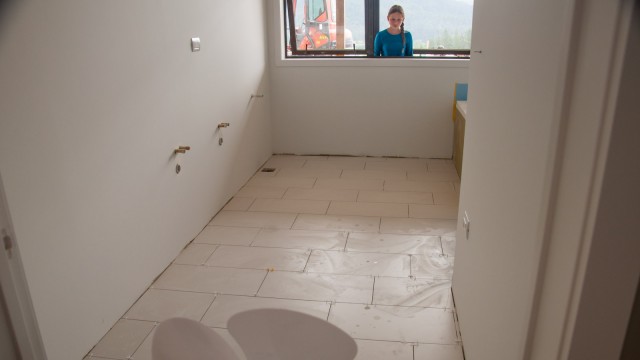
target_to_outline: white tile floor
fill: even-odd
[[[267,307],[294,309],[325,319],[348,332],[359,345],[357,360],[463,360],[462,343],[456,327],[451,289],[454,256],[459,180],[451,160],[275,155],[265,164],[264,168],[276,168],[274,172],[258,172],[217,215],[93,349],[86,359],[151,359],[151,341],[155,326],[167,318],[179,316],[198,320],[231,340],[225,325],[230,316],[244,310]]]

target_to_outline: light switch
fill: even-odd
[[[464,211],[463,222],[463,227],[465,230],[465,235],[466,239],[469,239],[470,228],[471,222],[470,218],[467,212],[468,211]]]
[[[195,38],[191,38],[191,46],[192,52],[195,52],[200,51],[200,38],[198,37],[193,37]]]

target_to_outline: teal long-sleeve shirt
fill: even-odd
[[[374,56],[413,56],[413,50],[412,37],[410,32],[405,31],[405,47],[402,46],[402,38],[401,34],[394,35],[390,34],[386,29],[377,33],[374,43]]]

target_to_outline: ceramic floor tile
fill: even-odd
[[[309,160],[305,163],[304,168],[330,169],[342,169],[355,170],[364,169],[366,159],[361,157],[330,157],[324,161],[320,160],[316,161],[314,160]]]
[[[433,194],[434,198],[434,203],[440,205],[456,205],[456,207],[459,203],[459,193],[455,192],[447,192],[445,193],[435,193]]]
[[[120,319],[109,331],[92,350],[90,354],[91,356],[108,358],[113,359],[127,359],[132,356],[137,349],[153,329],[155,324],[152,322],[132,320]]]
[[[441,241],[444,254],[451,257],[455,256],[456,238],[452,236],[443,236],[442,238],[441,236]]]
[[[331,189],[340,189],[363,190],[383,190],[383,186],[384,180],[374,179],[341,179],[318,179],[314,187],[318,189],[324,188]]]
[[[281,188],[256,187],[245,186],[238,191],[235,195],[236,198],[242,198],[240,197],[251,198],[271,198],[278,199],[282,197],[287,189]]]
[[[366,156],[365,159],[367,162],[371,162],[386,161],[390,158],[386,157],[378,156]]]
[[[402,170],[344,170],[342,173],[341,178],[346,179],[370,179],[393,180],[407,180],[406,171]]]
[[[426,344],[417,344],[414,349],[414,360],[430,360],[434,359],[441,360],[464,360],[463,352],[461,346],[457,345]]]
[[[408,171],[407,176],[407,180],[412,181],[418,181],[441,182],[456,182],[461,180],[456,172],[441,171],[437,172],[431,172],[424,170],[420,171]]]
[[[431,172],[443,172],[456,173],[457,175],[457,172],[454,165],[434,165],[436,166],[429,165],[428,167],[428,171]]]
[[[409,342],[418,342],[442,344],[456,344],[457,337],[453,314],[450,310],[429,308],[371,305],[337,303],[332,306],[329,316],[329,321],[349,333],[353,338],[358,339]]]
[[[383,170],[389,171],[390,170],[404,170],[408,171],[425,170],[427,169],[427,161],[424,159],[394,159],[390,158],[386,161],[376,162],[367,162],[365,169],[368,170],[374,170],[378,171]]]
[[[451,279],[453,274],[453,264],[454,258],[451,257],[441,256],[411,255],[411,275],[418,278],[423,277],[441,279]]]
[[[122,359],[151,360],[151,344],[156,322],[177,316],[199,319],[232,342],[239,353],[239,347],[224,327],[230,315],[244,310],[269,307],[294,309],[325,318],[352,334],[360,347],[357,360],[395,359],[408,360],[462,360],[462,351],[456,335],[451,294],[451,280],[454,262],[460,181],[452,161],[447,159],[424,159],[275,155],[263,166],[275,168],[274,172],[257,172],[145,293],[93,350],[91,359]]]
[[[221,210],[211,222],[210,225],[246,227],[282,228],[290,228],[292,225],[296,218],[296,214],[282,213],[258,212],[246,212],[222,211]]]
[[[343,170],[335,168],[302,167],[304,168],[285,168],[280,170],[277,176],[279,177],[302,178],[339,178]]]
[[[314,160],[324,160],[328,159],[329,155],[304,155],[284,154],[276,154],[272,155],[271,159],[295,159]]]
[[[248,197],[234,197],[224,206],[223,210],[232,211],[245,211],[249,209],[254,200],[254,198]]]
[[[374,290],[373,304],[381,305],[411,306],[441,308],[447,308],[451,309],[453,306],[451,294],[451,280],[417,279],[409,277],[396,278],[394,277],[377,277],[375,281]]]
[[[132,356],[131,360],[152,360],[152,347],[153,337],[155,333],[157,326],[157,324],[140,346]]]
[[[210,266],[227,267],[249,269],[269,269],[293,271],[302,271],[306,265],[309,254],[309,250],[257,247],[233,246],[220,246],[207,261],[206,265]]]
[[[208,326],[213,327],[226,328],[229,318],[233,315],[240,312],[254,309],[269,308],[288,309],[304,313],[321,318],[326,320],[329,312],[330,302],[324,302],[300,300],[282,299],[255,297],[239,296],[219,295],[215,300],[203,318],[202,323]]]
[[[203,265],[209,257],[215,250],[218,246],[214,245],[196,243],[192,243],[186,247],[174,261],[173,264]]]
[[[285,199],[317,200],[325,200],[348,201],[356,201],[358,194],[358,190],[350,189],[318,189],[316,188],[312,189],[290,188],[286,192],[283,197]]]
[[[390,180],[385,182],[384,187],[384,191],[403,191],[426,192],[453,192],[454,190],[453,184],[450,182],[436,182],[418,181]]]
[[[220,293],[236,295],[255,295],[266,274],[266,270],[239,269],[202,266],[180,265],[171,265],[156,281],[151,288],[158,289],[200,292],[211,293]]]
[[[344,249],[348,233],[339,231],[323,231],[301,230],[290,230],[262,229],[252,244],[254,246],[284,248],[311,249],[334,250],[340,250]]]
[[[322,301],[333,301],[357,303],[370,303],[372,298],[373,285],[374,277],[366,276],[344,275],[333,275],[315,274],[295,272],[269,272],[258,293],[259,297],[266,297]]]
[[[313,178],[287,177],[276,176],[274,177],[255,177],[248,181],[246,185],[248,187],[260,187],[283,188],[285,189],[290,187],[305,188],[312,188],[317,179]]]
[[[236,355],[238,360],[247,360],[246,356],[239,345],[227,329],[217,328],[210,328],[215,332],[223,338],[226,342],[234,351]]]
[[[410,204],[409,207],[409,217],[414,218],[441,219],[457,219],[458,211],[458,205],[432,205]]]
[[[381,218],[380,233],[403,234],[441,235],[455,236],[456,232],[457,222],[456,220],[426,219],[403,218]]]
[[[380,217],[350,216],[322,215],[300,214],[293,225],[292,229],[311,230],[333,230],[340,231],[363,232],[377,232],[379,229]]]
[[[359,192],[357,201],[368,202],[389,203],[412,204],[434,204],[432,193],[428,192],[388,191],[363,191],[365,190]]]
[[[283,168],[297,168],[302,167],[307,160],[304,158],[299,157],[279,156],[273,156],[262,166],[268,168],[274,168],[278,169]]]
[[[387,276],[394,276],[401,277],[410,275],[410,259],[408,255],[390,254],[364,253],[352,253],[337,251],[330,251],[314,250],[310,257],[305,271],[312,273],[358,275]]]
[[[240,227],[214,226],[209,225],[194,239],[194,243],[214,244],[235,245],[250,245],[260,230],[260,228]]]
[[[404,254],[418,254],[435,256],[442,255],[442,250],[439,236],[411,235],[385,234],[373,233],[350,233],[347,242],[346,250],[350,252],[368,252],[381,253]]]
[[[279,169],[263,167],[264,168],[259,169],[253,176],[254,177],[272,177],[276,176],[279,171]]]
[[[413,345],[399,342],[376,341],[368,340],[356,340],[358,351],[356,358],[353,360],[413,360]],[[434,358],[431,360],[441,360],[438,358]]]
[[[454,172],[456,171],[455,166],[452,160],[444,159],[429,159],[428,162],[428,170],[433,172],[442,171]]]
[[[408,204],[382,203],[354,202],[342,202],[332,201],[327,211],[327,214],[332,215],[344,215],[367,216],[405,217],[408,216]]]
[[[149,289],[129,310],[125,315],[126,319],[153,321],[160,322],[173,317],[183,317],[198,321],[200,320],[214,300],[216,295],[181,291]]]
[[[256,199],[249,211],[277,212],[292,213],[323,214],[325,214],[330,202],[327,200],[305,200],[283,199]]]

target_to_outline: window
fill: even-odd
[[[387,16],[388,9],[395,4],[401,5],[406,13],[405,30],[412,34],[414,58],[468,58],[470,52],[472,24],[473,0],[283,0],[284,4],[286,58],[325,57],[373,57],[373,46],[375,37],[378,32],[388,27]]]

